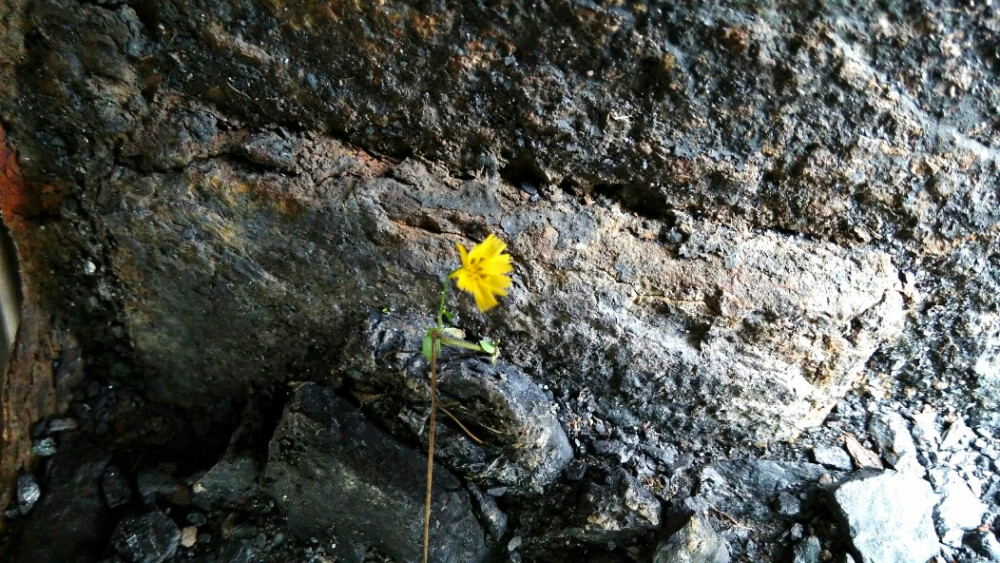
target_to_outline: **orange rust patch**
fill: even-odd
[[[14,152],[8,146],[5,130],[0,126],[0,210],[9,228],[20,231],[24,229],[23,219],[35,215],[41,208],[41,203],[38,199],[36,194],[30,193],[23,178],[21,169]]]

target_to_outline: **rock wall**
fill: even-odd
[[[911,413],[932,406],[949,422],[962,415],[982,429],[1000,425],[998,196],[999,20],[994,5],[768,3],[729,5],[507,1],[498,3],[175,0],[153,3],[39,0],[0,7],[0,118],[32,206],[3,206],[6,221],[28,225],[14,233],[22,262],[54,325],[79,340],[93,378],[127,386],[158,405],[198,418],[235,416],[256,394],[274,392],[290,381],[315,381],[362,405],[400,440],[419,444],[427,390],[418,349],[421,330],[433,321],[441,280],[458,264],[454,248],[496,234],[508,242],[515,266],[513,288],[498,310],[481,316],[463,296],[452,296],[464,331],[501,341],[503,365],[483,377],[512,377],[516,384],[477,387],[459,360],[445,398],[475,402],[463,414],[488,427],[486,415],[506,420],[488,447],[444,451],[445,463],[463,479],[518,495],[533,495],[569,473],[583,480],[565,490],[640,490],[623,444],[635,439],[671,470],[681,471],[684,453],[722,457],[796,437],[822,423],[852,388],[896,400]],[[617,514],[599,531],[574,518],[550,526],[527,507],[520,525],[551,541],[631,541],[661,524],[642,502],[633,507],[577,506],[579,514]],[[567,455],[511,455],[523,430]],[[576,462],[589,456],[604,460],[598,477]],[[484,460],[503,460],[505,470],[483,471]],[[636,534],[607,532],[626,520]],[[548,409],[536,427],[524,413]]]

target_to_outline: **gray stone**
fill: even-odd
[[[17,499],[19,508],[23,514],[29,513],[41,497],[41,490],[37,482],[31,473],[19,475],[17,482]]]
[[[941,437],[936,425],[937,411],[926,407],[922,412],[912,416],[913,422],[911,430],[912,435],[916,443],[925,451],[934,452],[940,447]]]
[[[944,433],[940,446],[941,451],[954,451],[960,449],[976,437],[973,432],[965,423],[964,419],[959,417],[950,425]]]
[[[818,491],[821,478],[830,476],[830,471],[820,465],[807,463],[785,463],[770,461],[741,461],[713,463],[701,471],[699,491],[695,499],[725,513],[742,524],[759,530],[764,537],[776,537],[779,532],[783,532],[791,515],[780,514],[782,495],[794,495],[800,507],[809,505]],[[792,510],[794,503],[786,496],[787,509]],[[799,498],[800,494],[804,496],[805,501]]]
[[[57,451],[55,440],[50,437],[46,437],[33,444],[32,451],[35,455],[42,457],[52,457]]]
[[[779,514],[786,517],[793,518],[799,516],[802,511],[802,507],[801,502],[797,496],[785,491],[783,491],[778,494],[777,509]]]
[[[112,535],[112,543],[119,554],[128,561],[135,563],[160,563],[172,557],[176,554],[181,537],[181,531],[171,518],[157,510],[140,515],[127,517],[120,522]]]
[[[158,497],[174,504],[185,504],[189,496],[187,487],[173,478],[167,471],[156,467],[143,467],[138,473],[136,479],[138,494],[145,505],[153,505]]]
[[[106,504],[113,509],[128,504],[132,498],[132,488],[119,467],[110,464],[104,471],[101,482],[104,499]]]
[[[789,531],[789,537],[792,541],[797,542],[802,539],[804,530],[804,528],[801,523],[796,523],[792,525]]]
[[[813,460],[817,463],[835,469],[847,471],[852,470],[852,464],[850,456],[843,448],[835,447],[818,446],[812,449]]]
[[[49,422],[48,427],[49,432],[55,433],[74,430],[79,426],[78,421],[71,418],[62,418],[58,419],[54,419]]]
[[[439,398],[466,426],[490,428],[481,438],[486,444],[477,444],[448,418],[439,415],[438,457],[455,470],[488,488],[505,486],[510,494],[538,493],[558,476],[573,456],[573,451],[556,415],[557,410],[551,396],[516,367],[502,360],[493,363],[484,357],[472,357],[445,347],[438,362]],[[424,430],[429,402],[428,364],[421,355],[399,353],[420,342],[426,329],[417,318],[380,314],[369,317],[358,340],[349,341],[344,356],[351,358],[346,369],[348,387],[371,411],[379,414],[386,425],[417,439],[427,439]]]
[[[709,520],[703,515],[695,515],[679,530],[657,546],[653,559],[654,563],[728,563],[730,559],[730,552],[728,543],[717,533]]]
[[[569,524],[549,535],[547,540],[557,545],[567,539],[595,544],[620,543],[637,538],[660,526],[662,508],[658,499],[647,489],[623,469],[617,468],[602,482],[588,481],[583,484],[583,491],[578,496],[574,509],[566,514]]]
[[[940,501],[935,509],[935,521],[938,531],[943,538],[947,537],[949,541],[944,542],[955,547],[960,547],[964,531],[972,530],[982,524],[982,519],[987,507],[973,492],[965,481],[956,471],[946,469],[935,480],[936,489],[940,497]]]
[[[903,417],[899,413],[891,412],[874,416],[869,424],[869,431],[878,447],[882,456],[893,468],[902,473],[910,473],[922,477],[925,471],[918,459],[916,447],[909,429]]]
[[[196,505],[207,509],[211,507],[225,506],[245,502],[253,492],[257,491],[257,483],[258,469],[256,463],[249,454],[241,455],[234,454],[225,456],[195,482],[192,487],[193,501]]]
[[[860,472],[837,486],[833,493],[833,500],[838,513],[846,525],[852,544],[861,557],[863,563],[925,563],[938,553],[938,544],[932,518],[933,510],[937,500],[929,483],[916,476],[891,472]]]
[[[396,560],[420,560],[423,529],[426,455],[399,443],[372,424],[355,407],[326,388],[313,384],[304,384],[296,389],[271,440],[265,475],[269,492],[286,516],[288,525],[303,538],[317,537],[333,540],[341,557],[358,558],[372,545]],[[435,464],[434,474],[431,546],[431,559],[438,561],[478,561],[485,555],[484,533],[474,516],[468,492],[448,469]]]
[[[480,487],[470,484],[468,488],[469,490],[471,499],[480,517],[480,521],[493,541],[499,541],[505,534],[507,527],[507,517],[505,513],[501,511],[494,497],[483,491]]]
[[[794,556],[793,563],[819,563],[822,546],[818,538],[814,536],[809,536],[794,546]]]

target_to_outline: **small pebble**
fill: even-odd
[[[120,522],[112,535],[112,542],[116,550],[126,559],[130,561],[141,561],[145,563],[159,563],[174,556],[181,538],[181,532],[171,518],[159,511],[153,511],[148,513],[127,518]]]
[[[182,529],[180,543],[184,548],[190,548],[196,544],[198,537],[198,530],[193,526],[189,526]]]
[[[78,423],[75,419],[69,418],[65,418],[61,419],[55,419],[51,420],[48,426],[48,430],[53,433],[55,433],[74,430],[78,428]]]
[[[132,490],[128,481],[122,474],[121,470],[117,466],[111,465],[106,468],[102,477],[102,486],[105,502],[110,508],[115,508],[130,503],[132,496]]]
[[[18,477],[17,486],[17,492],[18,504],[22,514],[28,514],[41,497],[41,491],[39,486],[32,474],[24,474]]]
[[[47,437],[33,444],[32,451],[35,455],[42,457],[52,457],[57,451],[55,442],[53,438]]]
[[[196,527],[202,526],[208,521],[204,513],[198,511],[194,511],[189,513],[186,518],[188,523]]]

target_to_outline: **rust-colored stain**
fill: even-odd
[[[21,169],[14,152],[8,147],[6,131],[0,126],[0,209],[9,228],[13,230],[23,230],[23,218],[34,215],[41,207],[40,202],[29,193],[22,175]]]
[[[21,321],[12,358],[0,378],[0,511],[12,501],[13,485],[19,473],[30,468],[33,458],[30,449],[30,427],[41,418],[54,415],[59,409],[52,366],[61,346],[55,342],[50,317],[42,306],[38,287],[22,282],[23,301],[21,312]],[[10,146],[4,129],[0,126],[0,211],[22,258],[22,279],[30,279],[31,263],[23,259],[25,254],[30,258],[44,256],[42,248],[34,252],[25,249],[33,246],[34,235],[32,218],[46,211],[46,204],[58,206],[62,190],[50,189],[35,190],[25,179],[15,153]]]

